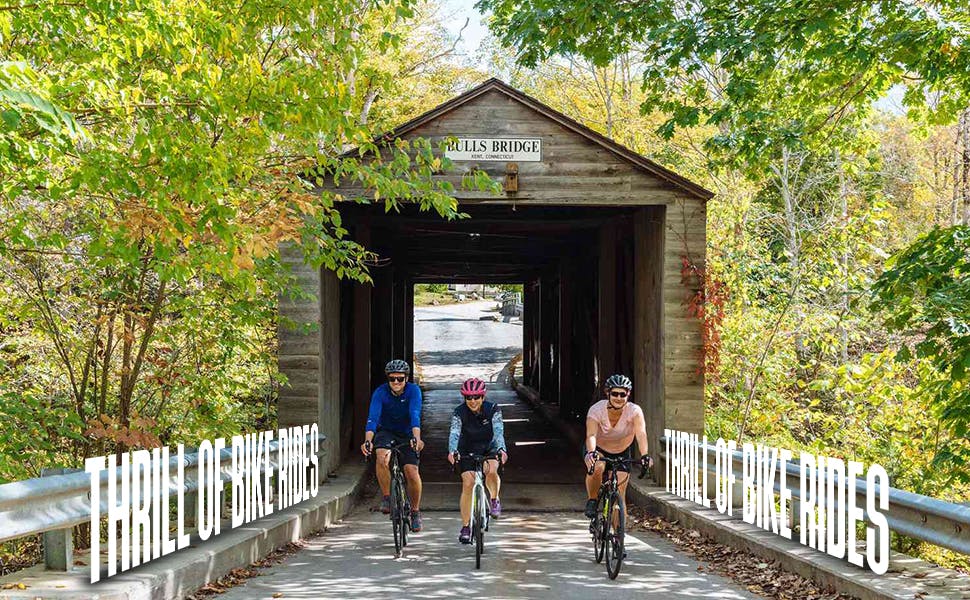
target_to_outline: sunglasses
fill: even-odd
[[[387,381],[394,383],[400,383],[406,381],[406,377],[404,376],[389,376]]]
[[[628,393],[623,391],[619,392],[615,391],[611,391],[610,394],[611,397],[626,398],[628,395]]]
[[[485,397],[482,395],[476,395],[472,396],[465,396],[466,401],[474,401],[481,400]]]

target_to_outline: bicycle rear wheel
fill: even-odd
[[[608,499],[608,508],[606,521],[608,526],[607,535],[603,541],[605,547],[606,567],[610,579],[616,579],[620,571],[623,559],[625,532],[625,519],[623,502],[618,493],[613,492]]]

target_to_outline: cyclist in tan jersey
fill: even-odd
[[[592,519],[595,515],[597,494],[603,479],[605,467],[602,457],[632,459],[633,443],[635,438],[642,455],[640,460],[643,465],[649,467],[653,461],[647,454],[648,449],[644,415],[641,408],[630,401],[632,397],[632,383],[628,377],[616,373],[607,380],[604,387],[608,397],[590,406],[587,416],[584,460],[588,471],[592,468],[593,472],[585,478],[588,497],[585,509],[586,517]],[[618,467],[617,475],[620,493],[626,506],[625,492],[628,484],[630,469],[628,465]]]

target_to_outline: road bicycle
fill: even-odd
[[[390,518],[392,525],[395,549],[395,556],[399,558],[407,544],[407,536],[410,531],[411,505],[407,490],[405,476],[400,464],[401,448],[413,442],[394,442],[384,448],[390,451],[389,471],[390,475],[390,501],[391,505]],[[376,457],[376,452],[372,453]]]
[[[484,552],[484,533],[488,531],[490,520],[489,497],[484,481],[484,465],[486,460],[499,458],[494,454],[481,454],[469,453],[463,456],[473,461],[475,477],[472,491],[471,526],[472,542],[475,546],[475,569],[481,569],[481,557]],[[454,467],[457,470],[461,456],[456,451]]]
[[[594,558],[597,563],[603,562],[605,556],[608,577],[615,580],[618,575],[625,555],[624,549],[625,535],[625,509],[622,497],[619,492],[618,471],[621,466],[629,468],[633,461],[633,458],[611,458],[597,455],[597,461],[602,461],[606,463],[605,471],[609,472],[609,477],[601,484],[597,495],[596,516],[591,519],[589,530],[592,536],[594,551]],[[647,471],[646,466],[642,466],[639,478],[643,478]],[[587,473],[592,474],[595,467],[595,461],[593,467]]]

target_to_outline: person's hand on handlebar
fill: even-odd
[[[362,443],[361,450],[364,456],[368,458],[371,453],[373,448],[373,443],[369,440]]]
[[[503,465],[507,462],[508,458],[508,456],[507,452],[503,449],[499,451],[499,455],[502,466]]]
[[[599,457],[598,453],[595,450],[587,452],[584,458],[585,463],[588,471],[590,474],[594,470],[595,464]]]
[[[415,438],[411,437],[411,446],[415,451],[420,453],[423,449],[425,444],[420,438]]]
[[[637,479],[643,479],[646,474],[648,469],[653,466],[654,462],[652,458],[647,455],[643,455],[640,459],[640,473]]]
[[[457,451],[453,453],[449,453],[447,457],[448,461],[453,465],[455,465],[460,459],[460,455]]]

